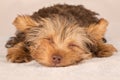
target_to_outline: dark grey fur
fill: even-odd
[[[58,4],[50,7],[40,9],[39,11],[34,13],[31,17],[36,21],[39,21],[41,17],[42,18],[45,18],[50,17],[56,14],[64,17],[71,18],[69,17],[74,17],[77,22],[78,20],[78,22],[81,27],[86,26],[88,26],[93,23],[97,23],[99,19],[95,16],[99,14],[97,13],[96,13],[85,8],[81,5],[76,5],[78,6],[72,5],[68,5],[66,4],[62,5]]]

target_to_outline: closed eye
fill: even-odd
[[[53,39],[51,38],[43,38],[46,40],[50,42],[50,43],[54,43]]]
[[[79,46],[75,44],[72,43],[67,46],[70,48],[79,48]]]

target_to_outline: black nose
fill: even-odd
[[[58,55],[53,55],[52,58],[52,62],[55,64],[59,64],[61,61],[62,57]]]

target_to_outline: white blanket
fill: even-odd
[[[1,0],[0,3],[0,80],[120,80],[120,56],[119,52],[120,48],[120,29],[119,31],[120,23],[120,1],[118,0]],[[13,19],[19,14],[33,14],[31,13],[45,6],[49,6],[54,4],[57,3],[62,3],[75,4],[80,4],[85,5],[86,8],[90,9],[99,13],[100,13],[100,17],[102,17],[106,18],[109,22],[109,26],[106,35],[107,40],[108,38],[108,43],[114,44],[114,45],[118,50],[119,51],[112,56],[107,58],[95,58],[88,60],[83,63],[80,63],[80,64],[67,67],[56,68],[48,67],[43,66],[39,64],[34,61],[28,63],[24,63],[20,64],[7,62],[5,57],[7,52],[7,51],[4,47],[4,45],[7,39],[15,33],[15,28],[12,24]]]

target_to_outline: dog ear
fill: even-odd
[[[95,38],[93,39],[99,40],[105,37],[104,36],[104,35],[106,31],[108,24],[108,22],[104,19],[103,18],[99,20],[97,24],[93,24],[88,27],[87,30],[88,35],[90,35],[90,36]]]
[[[17,16],[13,23],[18,30],[20,31],[24,31],[25,29],[33,27],[38,26],[38,23],[31,18],[30,16],[26,15],[20,15],[18,16]]]

